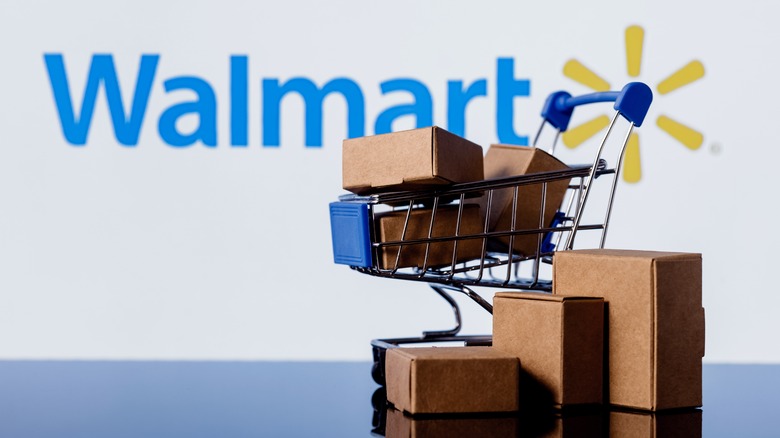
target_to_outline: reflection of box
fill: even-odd
[[[378,135],[344,140],[342,160],[343,176],[343,188],[358,194],[364,194],[393,191],[435,188],[454,183],[483,180],[483,152],[480,146],[436,126]]]
[[[689,410],[658,413],[650,413],[615,411],[610,412],[609,417],[610,436],[621,437],[652,438],[696,438],[702,436],[702,412],[698,410]]]
[[[597,404],[602,403],[603,349],[603,323],[604,305],[603,300],[590,297],[566,297],[537,293],[523,293],[505,292],[496,294],[494,298],[493,327],[493,347],[503,352],[517,356],[523,364],[521,375],[521,401],[530,405],[552,404],[556,405]]]
[[[398,210],[377,214],[375,219],[376,233],[380,242],[400,241],[408,210]],[[458,204],[437,207],[431,237],[442,237],[455,236],[458,212]],[[431,219],[431,209],[413,209],[409,219],[404,240],[422,239],[427,238]],[[464,205],[459,232],[460,236],[481,233],[484,229],[478,205]],[[443,242],[431,243],[428,252],[427,267],[445,266],[452,263],[454,242]],[[426,244],[417,244],[402,246],[398,268],[415,266],[422,267],[425,260]],[[458,240],[456,262],[480,258],[483,244],[483,238]],[[388,246],[379,250],[378,265],[383,269],[392,269],[395,265],[398,252],[400,246]]]
[[[704,315],[701,292],[701,255],[697,254],[611,250],[579,250],[558,252],[554,259],[553,280],[554,294],[567,294],[603,297],[607,303],[608,327],[607,346],[608,350],[609,402],[614,405],[653,410],[701,406],[702,376],[701,358],[704,352]]]
[[[564,170],[569,168],[556,158],[537,148],[503,145],[491,145],[484,159],[485,179],[497,178],[558,170]],[[519,186],[516,213],[515,230],[538,229],[543,188],[541,184]],[[513,188],[494,190],[491,203],[489,231],[511,231],[514,192]],[[561,206],[569,181],[568,179],[547,183],[545,202],[544,227],[549,226],[557,209]],[[528,255],[536,253],[538,241],[537,234],[515,236],[513,246],[515,251]],[[504,237],[500,239],[504,247],[509,246],[509,237]],[[482,206],[486,208],[487,200],[486,196],[481,199]]]
[[[386,364],[387,400],[398,409],[414,414],[423,413],[466,413],[489,412],[510,412],[518,410],[518,373],[520,365],[517,357],[499,352],[489,347],[430,347],[428,348],[395,348],[387,351]]]
[[[584,438],[601,437],[606,436],[604,433],[604,416],[601,409],[595,410],[587,409],[582,412],[575,410],[573,412],[563,411],[554,416],[550,428],[546,430],[535,430],[522,436],[537,436],[541,438]],[[615,435],[619,438],[632,438],[632,435]]]
[[[505,438],[516,438],[519,434],[520,419],[515,415],[506,414],[503,416],[469,416],[465,415],[415,418],[408,416],[397,410],[388,407],[387,414],[386,438],[393,438],[460,438],[484,437]]]

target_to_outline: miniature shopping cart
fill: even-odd
[[[455,315],[456,326],[449,330],[424,332],[420,337],[373,340],[372,345],[375,363],[372,374],[377,383],[384,384],[384,358],[386,350],[404,344],[436,342],[462,342],[467,345],[491,345],[491,336],[458,336],[461,326],[460,310],[450,292],[464,293],[491,314],[493,306],[474,291],[473,287],[506,288],[545,292],[552,291],[552,280],[542,275],[543,265],[551,265],[555,252],[574,249],[577,235],[587,231],[600,232],[599,247],[604,245],[624,153],[633,128],[641,126],[652,100],[652,92],[646,84],[635,82],[627,84],[621,91],[600,92],[574,97],[562,91],[551,94],[545,102],[542,113],[543,120],[532,143],[535,147],[545,125],[549,124],[557,131],[548,153],[553,154],[560,133],[566,131],[575,106],[600,102],[614,102],[615,113],[590,165],[568,166],[566,169],[456,184],[437,190],[393,192],[368,196],[344,195],[330,205],[331,223],[335,262],[348,265],[357,272],[380,277],[424,282],[449,303]],[[597,223],[585,223],[583,218],[594,185],[600,176],[611,175],[605,213]],[[601,155],[620,115],[629,122],[614,166],[610,167]],[[490,229],[491,206],[500,198],[511,203],[511,222],[506,229]],[[403,219],[400,237],[384,240],[378,231],[378,221],[389,211]],[[540,192],[539,201],[531,210],[537,219],[532,227],[521,227],[517,219],[524,194]],[[473,203],[481,203],[483,213],[476,231],[473,226],[467,230],[465,212]],[[565,193],[551,220],[545,212],[550,210],[548,190],[563,185]],[[446,235],[437,234],[437,218],[445,214],[455,217],[452,232]],[[451,252],[447,263],[432,262],[432,254],[443,249]],[[535,250],[517,251],[515,242],[522,240],[535,242]],[[421,233],[418,214],[425,210],[425,224]],[[402,263],[413,252],[418,259],[415,264]],[[472,255],[463,257],[468,247]],[[412,231],[413,222],[417,224],[417,231]]]

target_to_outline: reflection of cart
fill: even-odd
[[[471,288],[475,286],[519,289],[549,292],[552,288],[552,280],[539,275],[542,264],[551,264],[555,251],[574,249],[575,237],[582,231],[600,230],[599,246],[603,248],[624,152],[633,128],[641,126],[652,99],[652,92],[645,84],[636,82],[627,85],[619,92],[601,92],[575,97],[565,92],[556,92],[549,96],[542,111],[543,121],[534,140],[534,146],[547,122],[557,130],[549,152],[553,153],[559,134],[567,129],[574,107],[597,102],[614,102],[615,114],[598,148],[592,165],[573,166],[569,169],[457,184],[439,190],[398,192],[367,196],[345,195],[330,206],[335,262],[350,266],[358,272],[380,277],[426,282],[452,306],[457,325],[451,330],[424,332],[421,337],[378,340],[372,341],[375,364],[373,375],[377,383],[384,384],[384,356],[386,349],[403,344],[435,342],[463,342],[469,345],[491,345],[491,336],[457,336],[461,326],[460,309],[448,292],[462,292],[492,314],[492,306]],[[583,223],[583,217],[593,183],[602,175],[612,175],[605,215],[600,223]],[[519,229],[516,224],[520,193],[526,193],[530,187],[541,193],[540,205],[531,213],[539,217],[536,227]],[[399,239],[382,241],[376,231],[375,221],[382,211],[399,210],[405,217]],[[630,123],[614,166],[610,168],[601,155],[619,115]],[[462,232],[464,206],[480,196],[487,208],[481,232]],[[512,221],[508,229],[489,229],[491,204],[497,197],[511,198]],[[548,186],[563,181],[568,182],[567,193],[561,206],[550,222],[545,221]],[[458,211],[453,234],[444,236],[434,233],[437,215],[445,206]],[[412,213],[423,207],[430,210],[426,233],[421,237],[408,231]],[[448,244],[452,255],[448,264],[429,266],[430,249]],[[536,237],[536,250],[529,253],[516,253],[514,241],[529,236]],[[478,256],[463,261],[458,248],[476,242],[482,245]],[[421,262],[413,267],[405,267],[399,263],[406,251],[421,254]]]

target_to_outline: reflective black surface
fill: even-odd
[[[780,428],[774,421],[780,402],[780,365],[704,365],[704,406],[702,410],[653,416],[630,412],[575,412],[561,416],[529,415],[514,417],[493,417],[489,416],[411,419],[395,412],[374,412],[372,399],[377,388],[370,378],[371,363],[201,362],[98,362],[0,361],[0,437],[260,437],[369,437],[379,416],[386,415],[389,434],[400,437],[413,430],[425,436],[476,436],[521,436],[594,436],[611,432],[613,436],[695,436],[714,437],[780,437]]]

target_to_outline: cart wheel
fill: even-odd
[[[372,434],[381,436],[385,436],[386,428],[387,404],[386,391],[384,387],[379,387],[373,394],[371,400],[373,410],[372,419]]]
[[[372,395],[371,402],[373,408],[378,411],[386,408],[387,402],[387,398],[386,389],[383,387],[378,387]]]
[[[372,349],[374,362],[372,366],[371,374],[374,381],[378,384],[382,386],[386,386],[385,373],[385,356],[386,350],[372,345]]]

